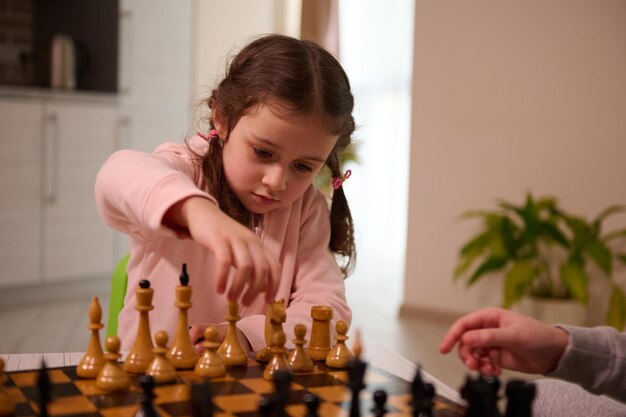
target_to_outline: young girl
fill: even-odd
[[[353,98],[347,76],[335,58],[317,44],[278,35],[270,35],[253,41],[234,57],[224,78],[205,102],[211,112],[207,122],[211,131],[188,139],[185,144],[163,144],[150,154],[127,150],[116,152],[103,165],[96,182],[96,199],[101,216],[108,225],[129,235],[131,256],[127,267],[129,282],[124,307],[120,314],[118,332],[124,350],[130,349],[136,337],[138,317],[134,293],[140,280],[148,278],[154,291],[153,309],[150,313],[151,331],[165,330],[173,337],[177,321],[175,290],[181,265],[186,262],[193,291],[189,322],[194,324],[191,338],[199,337],[207,323],[220,324],[223,330],[228,300],[239,300],[241,318],[238,325],[248,349],[257,350],[264,346],[264,316],[267,303],[282,298],[287,304],[287,321],[284,327],[289,340],[293,340],[293,326],[298,323],[311,324],[310,310],[313,305],[322,304],[334,307],[334,319],[350,322],[351,312],[346,303],[343,278],[350,272],[355,256],[352,220],[341,184],[346,177],[340,171],[339,154],[350,144],[355,125],[352,115]],[[332,203],[329,212],[327,200],[312,183],[325,164],[333,177]],[[344,260],[342,267],[338,266],[335,254]]]

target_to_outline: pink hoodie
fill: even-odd
[[[95,190],[98,209],[106,224],[130,236],[130,259],[127,267],[129,280],[124,306],[120,314],[118,332],[124,350],[129,350],[135,340],[139,315],[135,308],[134,290],[141,279],[148,279],[154,291],[153,309],[150,313],[150,328],[152,335],[161,330],[167,331],[171,341],[175,333],[178,311],[175,305],[175,291],[182,264],[186,262],[192,288],[192,307],[189,311],[189,323],[220,323],[224,321],[227,301],[225,295],[216,293],[213,271],[214,261],[212,254],[187,236],[182,235],[162,225],[163,214],[175,203],[191,196],[203,196],[215,202],[214,198],[199,188],[201,173],[185,144],[166,143],[160,146],[151,154],[128,150],[116,152],[105,162],[98,175]],[[351,312],[346,302],[343,277],[328,246],[330,233],[329,214],[325,198],[312,184],[291,207],[272,211],[265,215],[261,227],[260,238],[265,246],[279,261],[282,267],[276,299],[284,299],[287,304],[287,321],[284,327],[289,341],[294,340],[293,329],[297,323],[305,323],[310,332],[311,323],[310,310],[313,305],[328,305],[334,308],[333,324],[340,319],[350,323]],[[265,346],[264,327],[266,303],[261,295],[248,307],[240,306],[238,327],[246,336],[255,351]],[[198,155],[206,153],[207,141],[197,135],[187,142]]]

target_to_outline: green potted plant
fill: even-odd
[[[619,212],[626,212],[626,206],[611,206],[601,212],[597,217],[590,221],[582,217],[569,214],[559,207],[556,200],[550,197],[535,199],[529,192],[523,205],[517,205],[501,200],[497,209],[489,211],[472,211],[464,213],[463,218],[478,218],[482,220],[482,228],[462,246],[454,275],[455,279],[464,279],[468,287],[475,284],[478,280],[493,272],[500,271],[504,273],[503,294],[503,307],[508,308],[528,297],[543,299],[573,299],[587,306],[589,299],[590,263],[595,264],[612,289],[606,315],[606,323],[621,330],[626,322],[626,297],[623,289],[615,281],[613,276],[616,265],[626,266],[626,227],[606,233],[602,228],[606,219]]]

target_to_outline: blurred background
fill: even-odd
[[[0,353],[85,350],[87,338],[87,309],[93,295],[98,295],[106,313],[111,272],[128,248],[126,238],[101,224],[92,195],[95,176],[104,159],[116,149],[130,148],[149,151],[165,141],[180,142],[197,129],[198,105],[223,74],[229,58],[253,38],[271,31],[321,42],[339,58],[349,76],[356,101],[358,160],[345,166],[354,172],[345,186],[357,228],[358,263],[354,274],[346,280],[348,299],[354,310],[353,329],[360,328],[366,343],[384,344],[454,387],[459,387],[465,372],[454,355],[443,357],[436,350],[444,331],[456,317],[473,309],[502,303],[502,276],[495,273],[470,288],[452,278],[461,247],[476,230],[476,224],[459,221],[461,212],[492,207],[500,198],[522,203],[527,192],[553,196],[569,210],[591,218],[609,205],[625,203],[626,153],[626,5],[622,0],[481,0],[464,3],[445,0],[92,0],[0,0]],[[606,280],[594,280],[582,325],[603,324],[608,302]],[[611,277],[619,286],[626,284],[622,270],[616,269]]]

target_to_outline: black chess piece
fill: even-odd
[[[413,417],[431,417],[433,413],[432,409],[435,392],[434,385],[423,381],[421,367],[418,365],[411,387],[412,397],[411,404],[413,408]]]
[[[365,372],[367,367],[367,363],[358,358],[348,361],[348,369],[349,381],[348,385],[351,390],[352,394],[350,412],[350,417],[361,417],[360,406],[360,391],[365,388],[364,381]]]
[[[153,377],[148,375],[142,375],[138,377],[138,382],[142,390],[142,392],[139,396],[140,407],[138,409],[134,417],[160,417],[154,406],[154,399],[155,395],[154,393],[155,381]]]
[[[497,404],[498,399],[497,392],[497,388],[499,388],[499,381],[494,381],[484,377],[480,376],[475,379],[468,376],[464,385],[461,390],[461,395],[468,402],[468,406],[465,417],[500,417],[499,410]]]
[[[272,417],[274,409],[274,402],[272,398],[268,396],[262,396],[259,400],[258,408],[259,410],[259,414],[263,417]]]
[[[52,386],[49,374],[44,360],[42,360],[40,369],[38,375],[37,381],[37,385],[39,400],[40,414],[39,412],[40,417],[48,417],[48,405],[51,399],[51,392]]]
[[[520,380],[511,380],[507,383],[505,392],[507,399],[507,403],[505,417],[532,417],[532,404],[536,394],[536,389],[535,384]]]
[[[288,401],[290,385],[292,380],[292,376],[291,372],[287,371],[277,371],[275,374],[273,379],[275,388],[272,399],[274,403],[275,415],[278,417],[289,417],[285,409]]]
[[[318,409],[320,404],[320,400],[318,396],[312,393],[307,393],[303,395],[303,401],[307,409],[307,413],[306,413],[305,417],[318,417]]]
[[[212,417],[214,412],[211,392],[209,382],[205,380],[202,382],[195,382],[191,384],[191,400],[193,413],[193,417]]]
[[[387,395],[386,391],[379,389],[374,392],[373,395],[374,406],[371,410],[373,413],[374,417],[383,417],[386,413],[388,411],[386,407]]]

